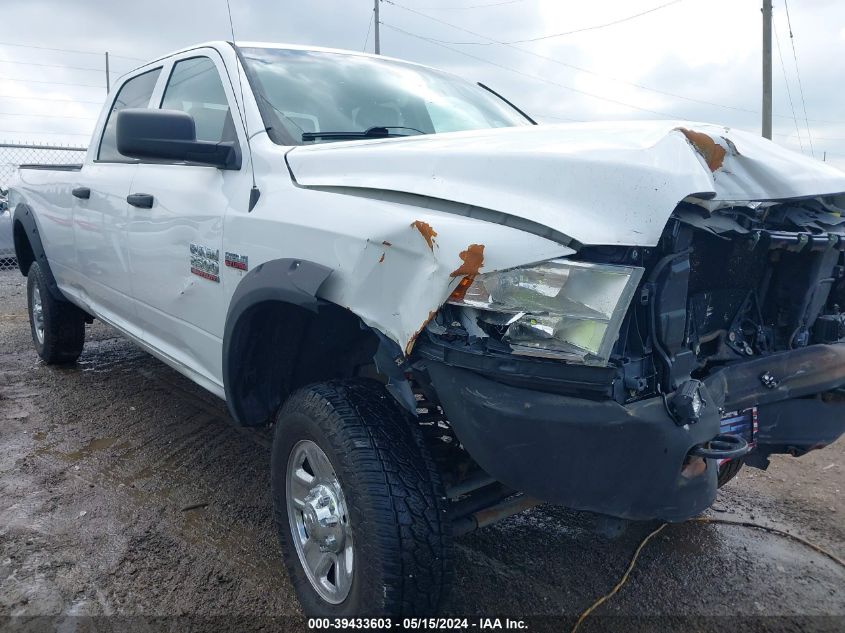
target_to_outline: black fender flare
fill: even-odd
[[[228,408],[233,418],[240,424],[246,426],[260,425],[267,421],[268,412],[247,396],[245,386],[236,380],[236,370],[239,362],[233,351],[239,348],[248,332],[238,327],[245,314],[256,305],[267,302],[282,302],[317,312],[319,301],[316,296],[318,289],[333,271],[329,267],[305,260],[284,258],[266,262],[253,269],[239,283],[232,297],[227,313],[224,331],[222,351],[224,389]]]
[[[29,265],[24,270],[23,245],[15,229],[16,224],[20,224],[27,238],[34,257],[34,261],[38,262],[39,266],[44,274],[47,285],[51,295],[57,300],[66,302],[68,300],[59,289],[56,281],[48,262],[35,218],[34,212],[26,203],[20,203],[15,208],[12,219],[14,247],[19,269],[24,276],[28,275]]]

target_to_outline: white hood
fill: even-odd
[[[674,121],[639,121],[531,126],[377,140],[330,143],[295,148],[286,155],[292,174],[300,186],[360,188],[410,193],[484,208],[540,223],[583,244],[655,246],[668,219],[679,202],[691,196],[720,207],[730,203],[820,196],[845,192],[845,173],[821,162],[784,148],[750,133],[713,125]]]

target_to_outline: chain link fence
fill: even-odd
[[[7,209],[7,203],[5,194],[14,175],[21,164],[80,164],[83,160],[87,149],[83,147],[76,147],[29,144],[14,144],[0,143],[0,272],[16,269],[17,265],[15,258],[12,235],[11,210]]]

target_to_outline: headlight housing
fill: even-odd
[[[601,365],[607,363],[625,314],[643,274],[643,268],[627,266],[598,264],[558,259],[530,266],[478,275],[470,284],[468,279],[448,301],[453,304],[479,309],[479,319],[504,329],[502,340],[510,344],[515,354],[557,357],[573,361]]]

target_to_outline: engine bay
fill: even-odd
[[[640,371],[625,372],[630,398],[673,389],[690,377],[702,379],[718,367],[767,354],[840,341],[845,337],[845,314],[841,313],[845,296],[845,219],[831,202],[817,199],[796,203],[730,207],[711,213],[697,205],[683,204],[676,211],[650,261],[646,261],[645,281],[640,288],[639,302],[632,304],[616,346],[616,361],[624,368],[634,360]],[[647,371],[650,357],[653,373]]]

